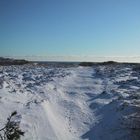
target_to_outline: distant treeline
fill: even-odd
[[[107,61],[105,62],[83,62],[79,63],[79,66],[88,66],[101,65],[121,65],[119,64],[126,65],[140,65],[139,63],[123,63],[112,61]]]
[[[1,66],[16,65],[32,64],[34,65],[35,64],[39,66],[45,66],[60,67],[66,67],[81,66],[85,66],[86,68],[86,66],[90,67],[88,66],[103,65],[120,65],[120,64],[124,65],[127,64],[125,65],[138,66],[134,69],[140,69],[140,63],[122,63],[113,61],[99,62],[55,62],[51,61],[53,62],[49,61],[51,62],[47,61],[29,61],[21,59],[16,59],[6,58],[0,57],[0,64]]]
[[[25,60],[23,60],[13,59],[0,57],[0,65],[4,66],[11,65],[23,65],[29,63],[29,61]]]

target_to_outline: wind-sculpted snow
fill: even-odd
[[[0,128],[4,125],[7,118],[15,109],[20,115],[20,127],[25,133],[21,140],[83,140],[81,139],[90,140],[139,140],[140,121],[140,80],[139,71],[134,69],[132,65],[121,65],[117,64],[113,65],[86,67],[71,67],[63,68],[39,66],[35,65],[13,66],[1,66],[0,69]]]

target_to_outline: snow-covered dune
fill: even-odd
[[[134,71],[132,67],[133,66],[113,65],[86,67],[72,67],[62,68],[27,65],[22,66],[1,66],[0,69],[0,127],[3,127],[10,113],[16,110],[20,117],[16,117],[21,120],[20,127],[25,133],[23,137],[20,138],[23,140],[96,140],[138,140],[140,136],[138,130],[140,126],[139,122],[140,118],[138,114],[140,110],[139,108],[140,104],[140,78],[139,71]]]

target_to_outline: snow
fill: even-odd
[[[127,124],[132,125],[129,121],[130,116],[136,114],[139,109],[140,101],[140,77],[138,73],[132,70],[130,66],[113,66],[76,67],[69,67],[57,68],[34,65],[27,65],[23,66],[8,66],[0,67],[0,127],[2,128],[11,112],[16,110],[21,117],[17,119],[21,120],[20,127],[26,134],[20,139],[25,140],[99,140],[115,140],[119,139],[126,140],[130,139],[134,140],[131,129],[127,129]]]

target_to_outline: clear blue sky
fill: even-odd
[[[70,60],[87,60],[92,58],[90,57],[127,57],[140,56],[140,0],[0,0],[0,56],[15,56],[26,57],[32,56],[33,58],[40,57],[40,59],[52,59],[54,60],[61,57],[61,59],[65,60],[69,59]]]

